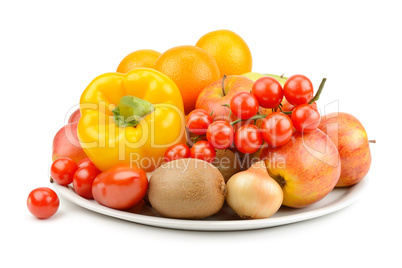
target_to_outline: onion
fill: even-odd
[[[283,201],[283,192],[279,184],[274,179],[270,177],[267,171],[266,166],[264,161],[260,161],[253,164],[248,170],[237,173],[230,178],[227,183],[227,189],[228,191],[226,199],[228,204],[236,213],[239,217],[246,219],[257,219],[268,218],[277,212]]]

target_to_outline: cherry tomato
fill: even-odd
[[[181,144],[177,144],[170,147],[166,150],[164,157],[165,162],[168,162],[174,160],[185,158],[190,158],[191,156],[191,152],[188,146],[180,143]]]
[[[92,187],[92,193],[94,198],[99,204],[116,209],[126,209],[136,206],[144,197],[148,188],[148,180],[145,171],[134,166],[130,167],[130,165],[125,163],[121,163],[98,175],[93,182]]]
[[[252,117],[257,114],[257,113],[259,106],[257,98],[252,94],[247,92],[239,92],[234,95],[231,100],[230,105],[231,110],[234,115],[238,118],[244,120],[246,120]]]
[[[224,149],[229,148],[233,141],[234,135],[234,131],[233,127],[229,122],[225,121],[215,121],[208,127],[206,135],[207,139],[212,146],[217,149]]]
[[[96,166],[93,163],[90,159],[91,158],[85,158],[83,159],[77,163],[78,168],[87,167],[91,165],[92,166]]]
[[[195,158],[203,160],[207,162],[211,163],[214,161],[216,154],[214,147],[209,142],[205,141],[199,141],[195,143],[191,149],[191,158]]]
[[[79,168],[75,173],[73,179],[73,186],[76,193],[82,197],[86,198],[87,199],[93,199],[92,190],[92,186],[94,179],[102,172],[94,166],[93,165],[89,165],[89,166]]]
[[[283,89],[284,87],[284,93],[285,97],[289,103],[295,106],[308,103],[313,97],[314,92],[312,83],[306,76],[302,75],[294,75],[289,77],[285,83]]]
[[[275,79],[271,77],[263,77],[254,82],[252,89],[252,93],[257,99],[260,106],[264,108],[276,108],[281,102],[283,98],[283,89],[280,83]]]
[[[52,189],[45,187],[41,187],[33,190],[29,193],[27,201],[27,206],[29,211],[36,217],[40,219],[46,219],[50,217],[56,213],[59,207],[59,199],[56,193]]]
[[[318,110],[317,103],[315,102],[309,105],[311,106],[311,107],[317,110]]]
[[[263,138],[260,130],[257,126],[250,124],[246,124],[248,125],[243,125],[235,134],[235,145],[237,149],[241,152],[247,154],[245,153],[251,154],[259,150],[263,143]]]
[[[70,158],[66,157],[63,157],[56,159],[52,164],[50,172],[51,173],[51,177],[60,185],[66,186],[67,185],[73,182],[73,178],[74,174],[78,168],[77,164]]]
[[[293,124],[293,125],[297,131],[302,132],[310,132],[314,130],[319,126],[321,119],[320,113],[318,111],[313,104],[309,105],[310,104],[303,104],[298,106],[293,110],[291,117]]]
[[[196,109],[194,110],[188,114],[186,122],[186,125],[190,132],[191,132],[197,135],[205,135],[208,127],[213,121],[212,117],[204,110],[202,109]]]
[[[281,146],[287,143],[291,139],[293,132],[293,125],[291,120],[288,116],[283,113],[279,112],[274,112],[265,118],[262,123],[261,128],[263,139],[271,146],[276,147]]]

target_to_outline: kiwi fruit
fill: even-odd
[[[165,217],[185,219],[201,219],[212,215],[218,212],[222,207],[224,203],[227,191],[224,179],[219,170],[210,163],[197,159],[186,158],[172,161],[165,163],[153,172],[149,182],[148,196],[150,204],[154,208],[156,212]]]
[[[236,173],[241,171],[242,170],[241,165],[241,161],[239,155],[235,153],[228,149],[224,150],[217,150],[214,162],[212,163],[221,173],[224,178],[225,182],[227,182],[231,176],[232,176]]]

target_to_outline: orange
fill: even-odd
[[[220,75],[218,65],[212,56],[203,49],[193,46],[186,45],[171,48],[161,55],[156,62],[154,68],[171,78],[177,85],[181,93],[184,103],[185,113],[187,114],[194,110],[196,100],[199,94],[207,85],[220,79]]]
[[[245,41],[237,34],[228,30],[218,30],[207,33],[197,41],[196,46],[205,50],[213,56],[219,67],[221,78],[224,75],[241,75],[251,71],[252,67],[252,58],[250,50]]]
[[[149,49],[145,49],[141,50],[138,50],[131,53],[126,56],[120,63],[117,68],[117,72],[121,73],[125,73],[132,70],[132,69],[144,67],[149,68],[153,68],[156,61],[161,54],[162,53]]]

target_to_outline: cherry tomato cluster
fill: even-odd
[[[51,177],[53,181],[60,185],[65,186],[72,184],[75,191],[79,196],[88,199],[95,199],[99,204],[118,209],[126,209],[136,206],[144,197],[148,188],[148,180],[145,171],[139,168],[132,167],[128,164],[120,164],[102,173],[92,162],[88,157],[77,163],[69,157],[62,157],[55,160],[52,164],[50,171]],[[52,190],[46,187],[42,187],[34,190],[28,195],[27,205],[30,212],[39,219],[45,219],[50,217],[57,212],[59,201],[57,194]]]
[[[52,164],[50,172],[52,179],[57,183],[64,186],[73,183],[76,193],[85,198],[92,199],[92,183],[95,178],[100,172],[94,165],[89,158],[84,159],[77,163],[70,158],[66,157],[62,157],[55,160]],[[52,189],[45,187],[40,187],[31,191],[27,200],[27,206],[30,212],[39,219],[45,219],[50,217],[57,212],[59,205],[59,199],[56,193]]]
[[[269,145],[275,147],[285,145],[291,138],[295,130],[302,132],[309,132],[315,130],[319,125],[321,118],[315,102],[320,94],[314,95],[313,85],[305,75],[295,75],[288,78],[283,87],[277,80],[271,77],[264,77],[257,80],[253,86],[251,92],[240,92],[233,96],[229,106],[232,114],[237,120],[223,120],[213,121],[212,116],[202,109],[197,109],[188,114],[186,126],[190,133],[198,135],[195,140],[199,138],[204,139],[193,144],[191,149],[185,144],[175,145],[168,149],[165,155],[166,161],[190,157],[197,158],[212,162],[215,156],[215,149],[226,149],[235,146],[238,151],[251,154],[259,150],[264,141]],[[259,115],[258,111],[260,107],[273,110],[269,115]],[[262,118],[261,128],[257,127],[254,122]],[[234,125],[241,123],[236,131]],[[324,83],[322,83],[319,90],[320,93]]]
[[[85,198],[89,199],[93,199],[92,190],[92,185],[94,180],[101,172],[92,162],[89,158],[86,158],[77,163],[70,158],[66,157],[62,157],[55,160],[52,164],[50,171],[52,179],[57,183],[62,186],[66,186],[72,183],[75,191],[79,195]]]

